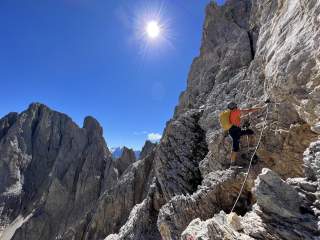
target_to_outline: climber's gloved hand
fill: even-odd
[[[270,103],[272,103],[271,99],[269,97],[266,101],[265,99],[265,104],[262,108],[264,109],[268,107]]]
[[[243,124],[243,128],[249,128],[250,126],[250,121],[249,120],[245,120]]]

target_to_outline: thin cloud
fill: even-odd
[[[146,131],[136,131],[132,134],[137,135],[145,135],[149,133]]]
[[[153,142],[157,142],[161,139],[162,135],[158,133],[149,133],[148,136],[148,140],[152,141]]]

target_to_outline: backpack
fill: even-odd
[[[231,111],[230,110],[226,110],[222,112],[221,111],[219,118],[221,127],[226,131],[228,131],[232,126],[231,122],[230,121],[230,115]]]

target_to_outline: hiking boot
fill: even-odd
[[[242,166],[238,165],[240,164],[236,162],[238,161],[231,161],[230,168],[242,168]]]
[[[258,163],[259,157],[255,154],[253,158],[252,163],[254,165]]]

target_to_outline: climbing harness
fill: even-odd
[[[257,144],[251,157],[249,165],[244,182],[243,182],[240,190],[236,200],[232,208],[230,213],[232,213],[234,210],[239,200],[244,188],[246,182],[248,178],[249,174],[252,164],[254,157],[259,147],[263,134],[264,131],[266,127],[267,123],[267,119],[269,111],[269,104],[267,105],[266,114],[264,120],[264,125],[260,133],[259,139]]]

